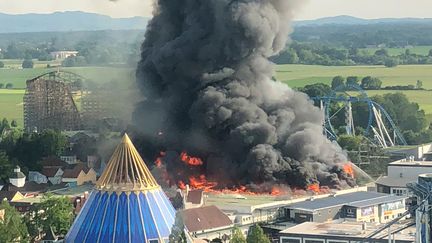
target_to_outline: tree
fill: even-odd
[[[380,49],[376,51],[375,54],[377,56],[388,56],[388,52],[387,49]]]
[[[13,88],[13,84],[11,83],[7,83],[5,87],[7,89],[12,89]]]
[[[4,86],[4,84],[2,83],[0,83],[0,88],[1,90]]]
[[[4,129],[10,129],[9,121],[5,118],[3,118],[0,124],[0,133],[2,133]]]
[[[399,63],[397,59],[393,58],[387,58],[384,62],[385,67],[392,68],[392,67],[396,67]]]
[[[25,69],[30,69],[34,67],[34,64],[32,60],[30,59],[25,59],[22,64],[22,68]]]
[[[18,125],[16,120],[12,120],[11,123],[11,127],[12,127],[16,128]]]
[[[373,96],[372,100],[384,107],[398,127],[403,131],[411,130],[415,133],[420,132],[426,128],[428,124],[425,113],[419,106],[417,103],[410,102],[408,98],[405,94],[401,93],[389,93],[382,96]]]
[[[333,78],[331,85],[332,89],[334,89],[344,85],[345,79],[341,76],[337,76]]]
[[[65,148],[67,144],[67,140],[65,136],[58,131],[46,130],[41,133],[34,133],[30,134],[26,133],[18,138],[10,153],[10,156],[15,158],[24,163],[23,166],[27,167],[30,170],[41,170],[39,162],[43,157],[54,155],[61,155]]]
[[[417,80],[416,85],[416,89],[420,89],[418,90],[423,89],[423,82],[421,80]]]
[[[310,97],[320,97],[328,95],[332,92],[331,88],[329,85],[321,83],[316,83],[318,84],[307,85],[304,87],[303,88],[299,88],[299,92],[300,91],[307,94]]]
[[[39,230],[46,232],[52,227],[55,234],[60,235],[64,235],[67,233],[73,222],[74,217],[73,210],[73,206],[69,199],[65,197],[55,197],[48,193],[49,194],[45,194],[40,204],[35,207],[34,216],[34,220]]]
[[[185,233],[184,223],[181,213],[177,212],[176,214],[174,226],[173,224],[172,228],[171,233],[169,236],[169,242],[172,243],[186,243],[187,241]]]
[[[267,236],[265,235],[263,230],[258,224],[251,226],[249,233],[247,237],[247,243],[269,243],[271,242]]]
[[[234,227],[232,231],[232,233],[231,240],[228,242],[233,243],[246,243],[246,240],[240,229],[238,227]]]
[[[375,90],[380,89],[382,85],[382,81],[380,79],[369,76],[368,76],[364,78],[363,78],[361,82],[361,87],[366,90]]]
[[[356,76],[349,76],[348,78],[347,76],[346,84],[347,86],[352,85],[350,86],[355,86],[359,84],[359,78]]]
[[[354,136],[346,135],[342,135],[338,137],[338,144],[344,149],[350,151],[357,151],[359,148],[361,144],[363,137],[361,136]]]
[[[0,68],[4,68],[5,65],[4,64],[1,60],[0,62]]]
[[[85,57],[81,56],[71,56],[62,61],[62,66],[67,67],[74,67],[83,66],[87,65],[87,61],[86,61]]]
[[[5,151],[1,151],[0,149],[0,180],[3,180],[1,181],[6,182],[8,179],[14,168],[7,155]]]
[[[428,55],[430,57],[432,57],[432,49],[430,49]]]
[[[3,201],[0,205],[0,210],[4,210],[4,219],[0,221],[0,242],[27,242],[28,237],[28,233],[27,228],[21,216],[14,207],[10,206],[7,201]]]

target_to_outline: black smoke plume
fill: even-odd
[[[244,184],[253,185],[273,183],[301,187],[314,183],[335,188],[354,185],[354,181],[342,171],[342,166],[347,160],[339,147],[328,140],[322,133],[323,115],[311,102],[305,94],[294,91],[285,85],[273,79],[273,64],[267,59],[283,49],[286,44],[293,14],[302,0],[159,0],[155,5],[154,16],[148,26],[137,71],[137,79],[145,100],[139,104],[134,114],[135,125],[141,129],[144,154],[154,158],[160,150],[186,152],[204,159],[205,164],[201,172],[225,186]],[[180,175],[178,167],[168,164],[168,171],[174,176]]]

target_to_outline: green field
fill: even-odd
[[[25,91],[23,90],[12,90],[0,89],[0,117],[1,119],[5,117],[6,118],[10,121],[12,120],[16,120],[17,121],[19,126],[23,126],[23,96]]]
[[[61,70],[73,72],[77,74],[81,75],[95,82],[100,83],[113,80],[117,80],[119,81],[124,80],[128,81],[132,80],[135,75],[133,69],[129,68],[105,67],[74,67],[70,68],[61,68]],[[10,69],[4,68],[0,70],[0,83],[6,84],[7,83],[12,83],[14,88],[20,89],[24,89],[26,86],[26,80],[36,77],[40,75],[48,72],[58,70],[55,68],[50,68],[18,69]]]
[[[406,85],[411,84],[415,85],[417,80],[422,80],[425,89],[432,89],[432,65],[419,65],[399,66],[395,68],[387,68],[379,66],[366,66],[336,67],[305,65],[281,65],[276,67],[276,74],[277,78],[292,87],[299,87],[320,82],[330,84],[333,77],[338,75],[347,76],[352,75],[362,77],[369,75],[378,77],[383,80],[384,86],[395,85]],[[40,68],[31,69],[0,69],[0,83],[13,83],[15,89],[11,90],[0,89],[0,118],[5,117],[11,120],[15,118],[21,126],[23,122],[23,108],[22,101],[25,85],[25,81],[39,75],[56,69]],[[134,73],[133,68],[103,67],[79,67],[75,68],[62,68],[62,70],[70,71],[81,75],[98,83],[108,82],[114,80],[123,82],[127,85],[134,81]],[[432,120],[432,91],[400,91],[406,94],[411,101],[419,103],[420,107],[427,113],[430,120]],[[389,93],[399,91],[383,90],[378,91],[368,91],[369,95]],[[12,65],[13,61],[9,63]]]
[[[432,89],[432,65],[403,65],[393,68],[387,68],[383,66],[328,66],[306,65],[279,65],[276,69],[276,77],[280,80],[292,87],[302,87],[309,84],[322,83],[331,84],[332,77],[340,75],[345,77],[350,76],[357,76],[361,78],[365,76],[372,76],[380,78],[383,82],[383,86],[406,85],[416,85],[417,80],[423,81],[424,89]]]

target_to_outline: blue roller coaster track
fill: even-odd
[[[346,104],[359,103],[363,103],[367,104],[369,116],[368,117],[368,123],[363,135],[366,137],[370,137],[371,131],[374,127],[377,122],[375,118],[374,112],[374,108],[382,114],[385,122],[389,125],[394,134],[395,139],[395,143],[402,145],[407,145],[406,141],[399,129],[387,111],[379,104],[369,98],[367,94],[360,86],[356,85],[344,85],[338,87],[331,92],[328,96],[316,97],[312,97],[313,100],[322,102],[324,112],[325,116],[325,122],[324,127],[327,137],[332,140],[336,140],[338,136],[334,127],[332,123],[331,104],[334,103],[342,103]],[[356,92],[360,95],[356,96],[352,96],[347,92]]]

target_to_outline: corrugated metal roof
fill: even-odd
[[[389,203],[402,200],[408,198],[406,197],[400,196],[388,195],[387,197],[383,197],[377,198],[361,201],[351,203],[347,204],[347,205],[360,208],[365,207],[367,207],[379,204]]]
[[[354,203],[368,200],[381,198],[385,198],[389,196],[388,194],[373,192],[355,192],[346,194],[331,196],[324,198],[306,201],[290,205],[289,208],[297,209],[301,210],[310,211],[314,211],[322,209],[346,205]]]

